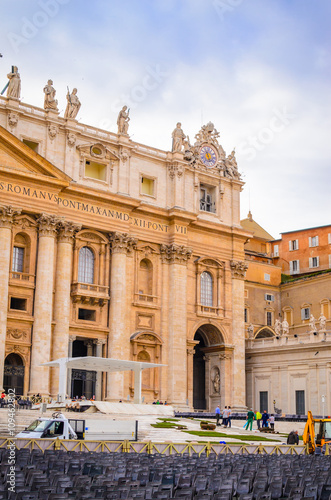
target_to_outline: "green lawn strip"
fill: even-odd
[[[201,437],[213,437],[238,439],[240,441],[262,441],[275,442],[275,440],[270,439],[258,436],[251,436],[233,435],[222,433],[210,431],[182,431],[186,433],[187,433]]]
[[[209,443],[213,445],[216,444],[220,444],[220,442],[218,441],[200,441],[194,442],[187,440],[185,441],[192,444],[192,446],[200,444],[207,444]],[[223,446],[227,445],[234,446],[247,446],[252,444],[248,442],[226,442],[226,444],[222,443]]]
[[[157,420],[160,420],[164,422],[170,422],[175,421],[177,422],[181,420],[177,418],[164,418],[158,417]]]
[[[187,429],[187,426],[180,424],[172,422],[168,422],[166,421],[164,422],[159,422],[154,424],[150,424],[152,427],[157,428],[167,428],[183,430],[181,429]]]

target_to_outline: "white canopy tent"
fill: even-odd
[[[134,371],[134,403],[139,404],[141,403],[141,373],[143,369],[154,368],[159,368],[166,365],[144,362],[130,361],[96,357],[92,356],[88,356],[84,357],[62,358],[45,363],[41,366],[59,367],[59,401],[65,401],[66,397],[67,377],[67,369],[77,369],[90,371],[111,372]]]

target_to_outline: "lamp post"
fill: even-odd
[[[321,399],[322,403],[322,415],[324,419],[325,413],[324,409],[325,407],[325,395],[322,395]]]

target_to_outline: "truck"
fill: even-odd
[[[43,417],[38,418],[30,424],[27,428],[16,435],[16,438],[33,439],[45,438],[46,439],[66,439],[100,441],[119,441],[126,440],[137,441],[138,433],[138,421],[128,421],[104,420],[67,419],[63,413],[55,412],[51,418]]]
[[[314,419],[311,411],[308,411],[307,421],[305,427],[303,435],[303,443],[309,446],[309,453],[315,453],[316,449],[321,452],[325,451],[325,446],[327,443],[331,443],[331,418],[320,418]]]

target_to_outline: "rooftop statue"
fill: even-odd
[[[320,331],[322,331],[326,329],[326,318],[322,313],[319,318]]]
[[[316,330],[317,332],[316,321],[313,315],[311,313],[309,321],[309,327],[311,332],[316,332]]]
[[[212,144],[218,148],[219,146],[218,140],[217,140],[220,135],[221,134],[217,131],[212,122],[208,122],[207,124],[202,126],[202,127],[198,133],[195,137],[197,141],[195,145],[198,145],[202,143],[207,142]]]
[[[176,126],[176,127],[172,133],[172,140],[173,138],[172,145],[172,152],[181,152],[183,148],[186,137],[181,127],[181,123],[179,121]]]
[[[235,156],[235,150],[233,150],[229,156],[225,159],[225,170],[229,177],[240,179],[240,175],[238,169],[237,162]]]
[[[247,330],[249,339],[253,339],[254,337],[254,327],[252,323],[247,327]]]
[[[20,75],[18,72],[18,67],[14,66],[12,66],[12,72],[7,74],[7,78],[9,79],[7,90],[7,97],[10,98],[20,99],[21,87],[21,82]]]
[[[58,111],[58,101],[55,99],[56,91],[53,86],[53,82],[50,78],[47,83],[48,84],[44,87],[43,91],[45,95],[44,98],[44,109],[47,110],[51,110]]]
[[[127,110],[127,106],[123,106],[122,110],[119,113],[117,121],[118,129],[118,134],[127,135],[128,135],[129,122],[130,120],[129,115],[130,109]]]
[[[64,118],[68,118],[75,119],[80,109],[81,105],[81,104],[76,94],[77,94],[77,90],[75,87],[70,95],[69,88],[68,90],[66,98],[67,98],[67,106],[65,111]]]
[[[284,336],[285,336],[289,335],[289,324],[285,318],[282,323],[282,331]]]
[[[274,329],[277,337],[281,336],[281,323],[279,319],[276,319],[275,322]]]

